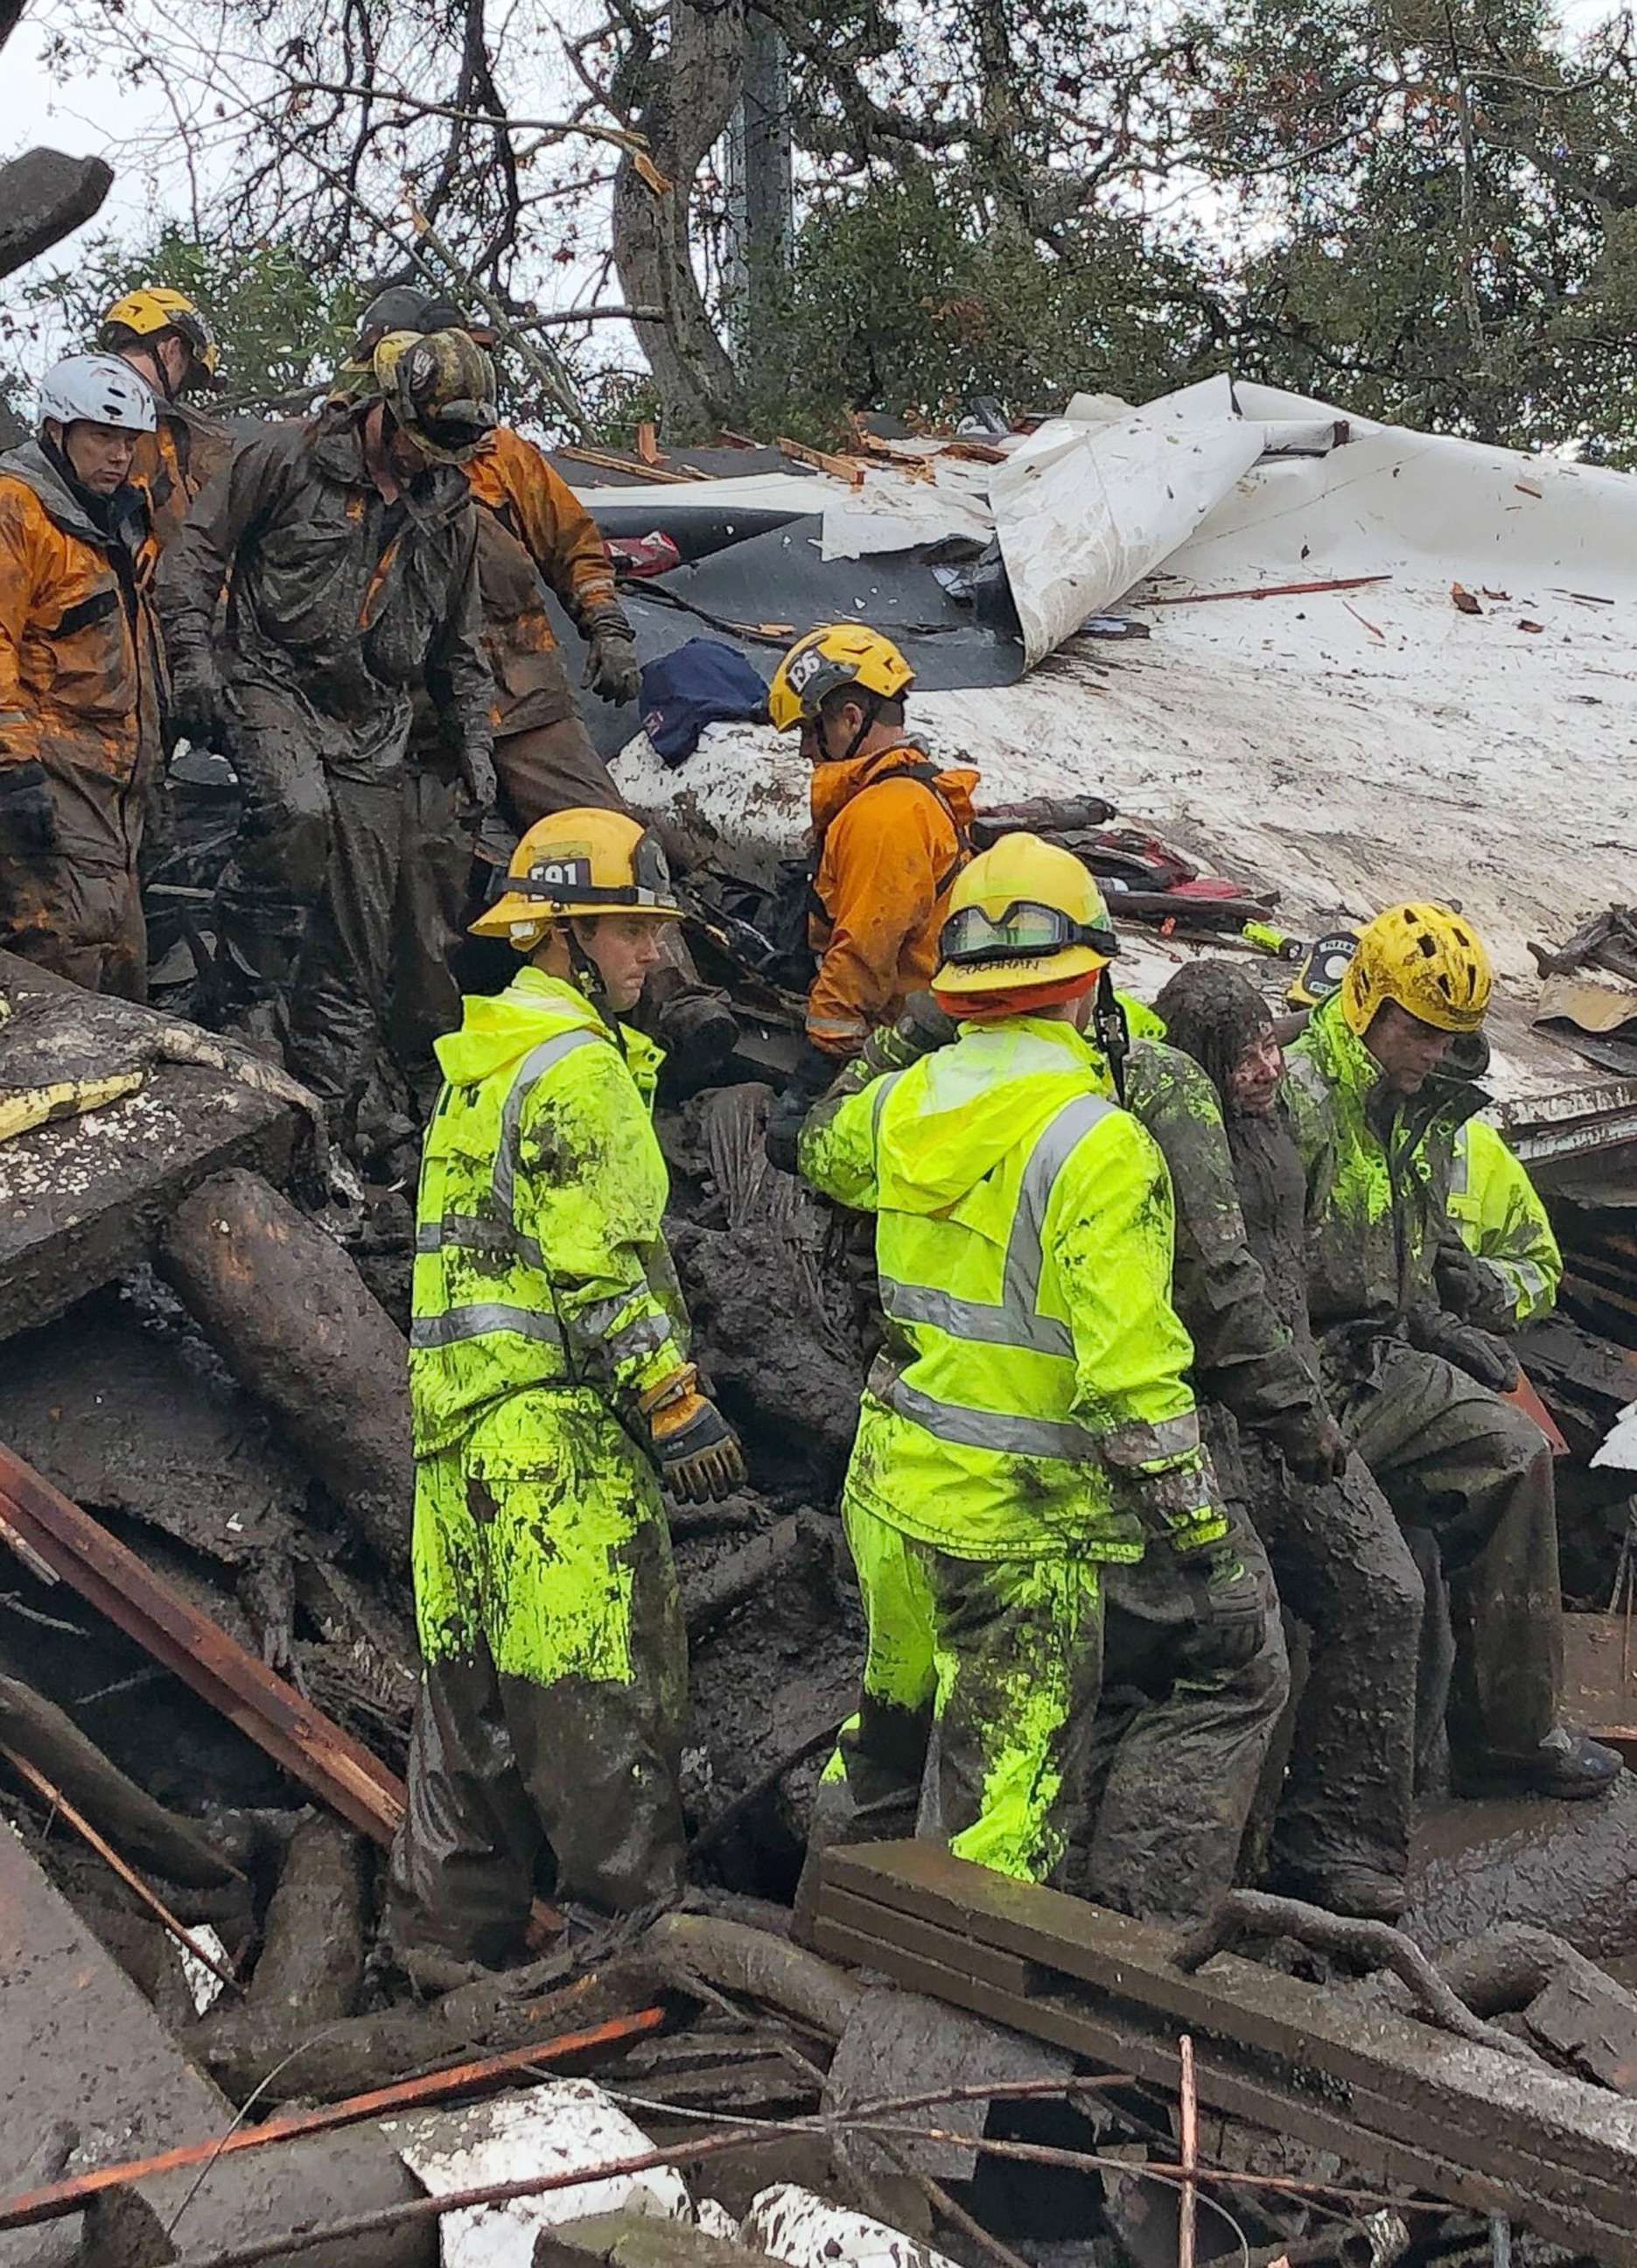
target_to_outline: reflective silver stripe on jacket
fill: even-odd
[[[548,1344],[562,1345],[562,1336],[555,1317],[537,1310],[499,1302],[483,1302],[453,1308],[439,1316],[412,1318],[409,1340],[411,1350],[440,1348],[498,1331],[507,1331]]]
[[[992,1412],[941,1400],[906,1384],[890,1358],[879,1355],[868,1376],[867,1390],[888,1406],[940,1439],[955,1444],[1001,1453],[1081,1462],[1095,1461],[1100,1454],[1100,1439],[1077,1424]]]
[[[1132,1423],[1102,1436],[1101,1451],[1108,1463],[1135,1469],[1162,1458],[1175,1457],[1200,1447],[1198,1415],[1195,1409],[1155,1423]]]
[[[434,1253],[451,1248],[517,1258],[543,1270],[545,1262],[537,1241],[504,1222],[482,1217],[450,1212],[440,1220],[418,1224],[415,1248],[418,1253]]]
[[[504,1104],[491,1185],[498,1211],[504,1220],[514,1220],[515,1183],[520,1142],[520,1121],[530,1094],[540,1079],[571,1050],[586,1044],[606,1044],[597,1035],[580,1027],[543,1041],[525,1057]]]
[[[1073,1355],[1072,1334],[1066,1322],[1037,1312],[1043,1263],[1043,1221],[1057,1178],[1078,1143],[1117,1106],[1101,1095],[1087,1094],[1072,1099],[1048,1122],[1037,1138],[1020,1182],[1018,1203],[1004,1263],[1001,1296],[999,1304],[967,1300],[934,1287],[881,1277],[880,1286],[884,1313],[894,1321],[930,1325],[962,1339],[1063,1357]]]

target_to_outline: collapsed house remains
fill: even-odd
[[[676,1256],[705,1365],[748,1448],[751,1486],[672,1517],[694,1668],[686,1773],[693,1908],[614,1926],[538,1904],[529,1967],[402,1991],[375,1948],[382,1851],[398,1818],[416,1670],[406,1577],[411,1478],[404,1367],[412,1215],[403,1187],[358,1189],[299,1087],[183,1020],[235,791],[216,759],[181,760],[182,843],[152,893],[157,1010],[89,997],[0,955],[0,1789],[1,2009],[0,2262],[493,2261],[728,2268],[748,2257],[972,2268],[1113,2268],[1117,2262],[1505,2259],[1637,2258],[1636,1780],[1591,1808],[1422,1799],[1411,1909],[1399,1932],[1242,1892],[1194,1942],[907,1845],[833,1856],[810,1953],[787,1935],[815,1777],[854,1697],[860,1627],[833,1511],[874,1324],[869,1261],[763,1147],[764,1114],[802,1029],[777,952],[778,887],[806,822],[805,769],[760,721],[697,721],[679,749],[659,717],[613,756],[621,789],[682,852],[701,968],[732,993],[741,1035],[733,1061],[661,1096]],[[915,724],[937,755],[976,764],[992,829],[1019,811],[1100,873],[1120,929],[1123,983],[1145,998],[1196,951],[1234,954],[1278,1002],[1310,948],[1396,895],[1457,896],[1495,948],[1493,1083],[1504,1126],[1550,1204],[1568,1263],[1560,1307],[1519,1348],[1555,1446],[1579,1718],[1637,1762],[1637,1672],[1630,1647],[1637,1454],[1619,1412],[1637,1400],[1637,957],[1632,924],[1637,485],[1624,476],[1371,424],[1331,407],[1218,381],[1138,411],[1092,400],[1024,433],[857,435],[844,455],[780,448],[561,458],[628,562],[623,596],[648,661],[703,635],[768,666],[810,622],[855,617],[886,628],[918,668]]]

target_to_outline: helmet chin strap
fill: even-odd
[[[625,1051],[624,1034],[618,1016],[610,1011],[606,982],[599,968],[585,948],[579,936],[573,916],[565,916],[562,923],[573,979],[612,1034],[623,1055]]]
[[[1117,998],[1110,972],[1106,968],[1099,972],[1091,1020],[1096,1042],[1108,1061],[1117,1100],[1123,1106],[1125,1100],[1125,1060],[1130,1049],[1130,1037],[1125,1012]]]

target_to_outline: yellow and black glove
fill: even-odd
[[[745,1482],[747,1472],[741,1448],[735,1434],[711,1401],[697,1390],[697,1371],[689,1365],[655,1388],[642,1403],[663,1488],[678,1501],[701,1503],[726,1497]]]

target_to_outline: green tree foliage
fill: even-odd
[[[860,195],[829,196],[800,235],[788,309],[792,409],[810,427],[849,408],[879,408],[937,421],[961,414],[977,394],[994,395],[1014,410],[1058,409],[1073,391],[1110,391],[1139,399],[1189,381],[1220,365],[1199,289],[1200,256],[1158,241],[1138,223],[1092,211],[1057,232],[1059,248],[1049,248],[1016,230],[988,225],[974,181],[962,192],[948,171],[921,161]]]
[[[293,246],[276,239],[240,247],[225,241],[199,242],[169,222],[147,240],[133,244],[107,235],[77,247],[75,266],[30,284],[24,297],[38,315],[48,313],[68,339],[92,340],[105,309],[123,293],[143,284],[166,285],[188,294],[204,312],[221,342],[225,402],[250,409],[296,405],[327,379],[348,351],[360,301],[369,288],[349,276],[315,272]]]

